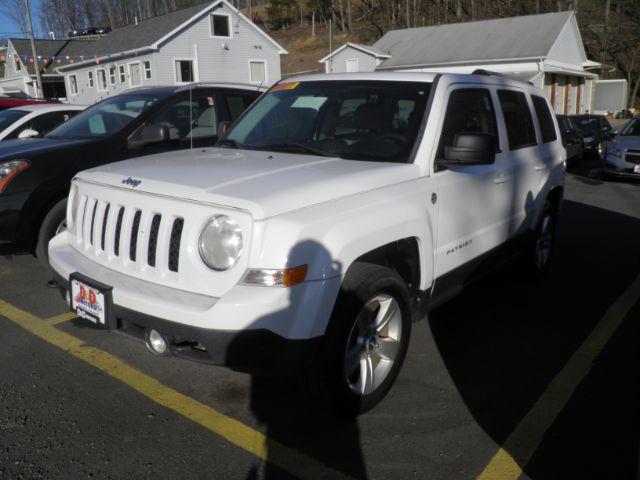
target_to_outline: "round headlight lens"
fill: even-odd
[[[238,224],[231,218],[224,215],[220,215],[211,219],[204,228],[200,236],[199,243],[199,249],[200,255],[205,264],[212,269],[220,271],[227,270],[234,266],[242,253],[243,245],[242,233]]]

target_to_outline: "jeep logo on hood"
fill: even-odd
[[[128,177],[122,181],[122,184],[131,186],[134,188],[140,185],[142,182],[141,180],[137,180],[130,177]]]

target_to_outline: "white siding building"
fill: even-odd
[[[119,28],[98,39],[38,40],[38,63],[45,83],[56,82],[61,88],[61,96],[66,96],[68,103],[89,105],[131,88],[141,86],[186,84],[192,82],[228,82],[268,86],[281,79],[280,56],[288,52],[226,0],[217,0],[162,15]],[[13,39],[8,42],[6,74],[0,82],[0,91],[22,91],[35,96],[35,63],[29,50],[24,46],[29,40]]]
[[[593,97],[593,83],[597,75],[588,70],[598,68],[599,64],[588,60],[585,51],[574,11],[552,13],[389,31],[370,47],[347,43],[321,60],[327,72],[347,72],[347,62],[351,61],[351,71],[357,65],[359,71],[390,70],[470,73],[477,69],[490,70],[531,82],[544,89],[556,112],[570,114],[592,111]]]

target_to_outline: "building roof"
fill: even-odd
[[[385,60],[379,69],[410,67],[448,65],[456,63],[479,62],[491,60],[506,60],[544,58],[548,54],[563,28],[574,14],[572,11],[495,19],[389,31],[372,46],[376,49],[390,54],[391,58]]]
[[[68,40],[59,40],[37,39],[35,41],[37,55],[43,59],[48,59],[58,55],[61,50],[67,45]],[[18,54],[22,58],[22,63],[26,68],[29,74],[35,74],[35,64],[28,60],[32,57],[31,41],[27,39],[11,38],[9,40]],[[44,65],[40,62],[41,70]]]
[[[347,42],[323,58],[318,63],[323,63],[331,58],[341,51],[349,47],[363,52],[371,55],[376,58],[388,58],[391,56],[389,54],[375,47],[351,42]]]

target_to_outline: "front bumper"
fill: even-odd
[[[640,178],[640,173],[634,172],[634,167],[638,165],[625,161],[618,157],[613,157],[606,156],[603,168],[606,173],[613,176],[623,177],[630,178]]]
[[[128,276],[93,262],[74,250],[66,241],[66,234],[62,234],[51,241],[49,249],[50,259],[58,284],[63,290],[68,291],[68,278],[77,271],[90,279],[112,287],[113,311],[120,327],[129,332],[142,332],[146,329],[156,329],[169,341],[172,353],[180,357],[258,374],[282,376],[286,375],[305,365],[321,341],[340,285],[340,277],[327,280],[306,282],[290,288],[247,286],[235,286],[220,298],[209,297],[162,286]]]
[[[0,243],[15,243],[19,241],[16,236],[20,214],[27,200],[28,196],[26,193],[20,192],[18,193],[6,193],[0,194]]]

